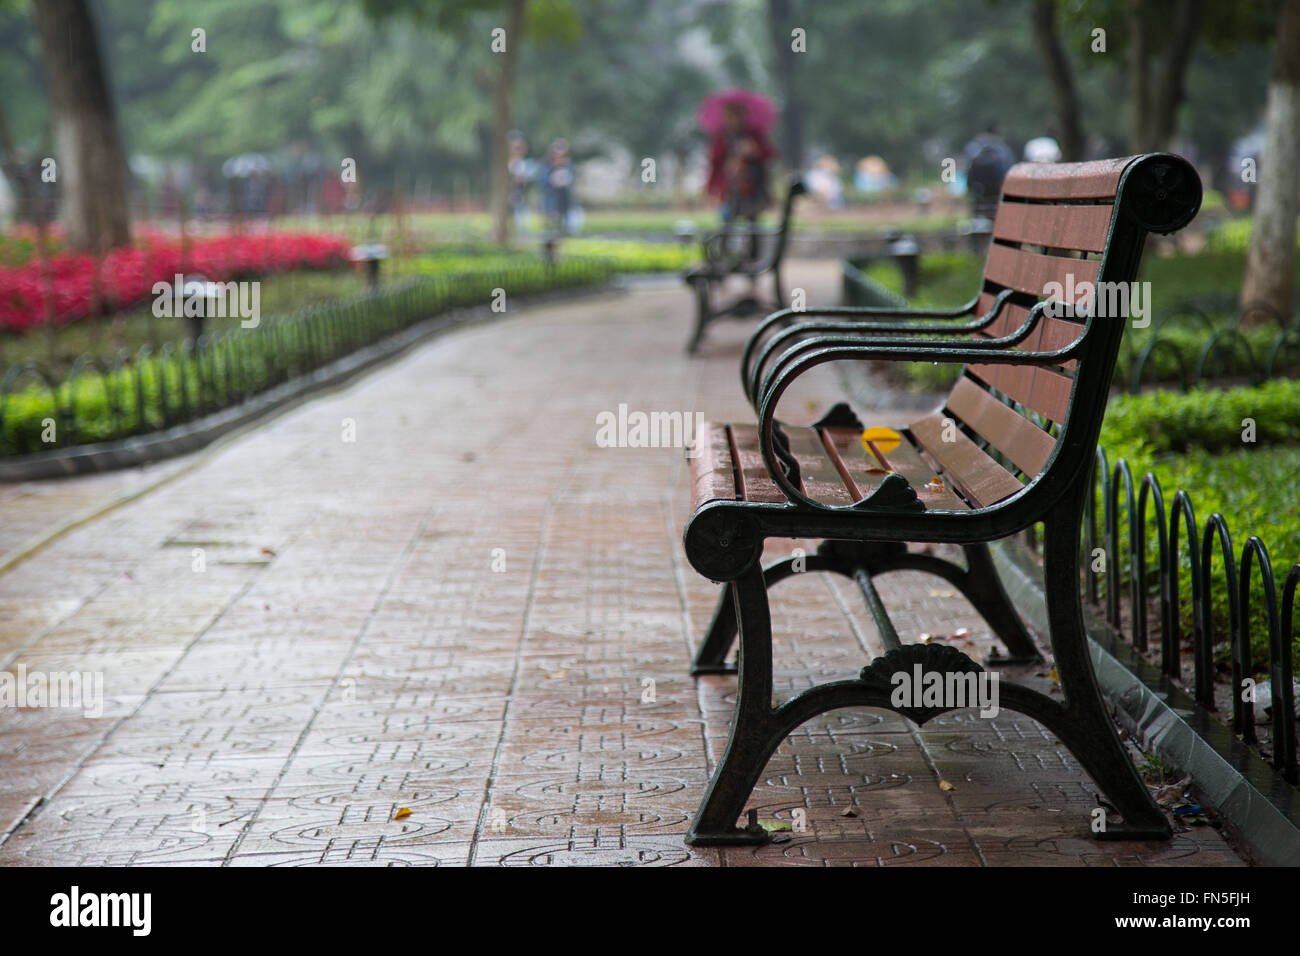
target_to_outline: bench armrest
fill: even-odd
[[[815,350],[831,347],[885,345],[900,347],[928,347],[948,350],[955,347],[954,343],[937,335],[929,337],[871,336],[864,332],[853,330],[847,332],[819,329],[814,323],[812,329],[792,325],[785,334],[772,338],[756,358],[752,369],[745,382],[747,398],[757,407],[757,398],[763,387],[763,382],[771,376],[769,366],[775,361],[779,367]],[[995,357],[1026,338],[1032,330],[1034,323],[1027,321],[1014,332],[997,338],[972,339],[964,337],[959,340],[962,347]],[[990,358],[986,363],[994,363],[996,358]]]
[[[833,361],[858,360],[884,360],[898,362],[925,362],[953,364],[975,363],[989,365],[1057,365],[1076,359],[1096,318],[1088,317],[1077,341],[1058,350],[1034,351],[1007,348],[1025,337],[1043,314],[1046,303],[1040,303],[1031,310],[1024,324],[1010,336],[982,341],[965,341],[960,345],[926,339],[854,336],[841,338],[826,336],[789,348],[767,370],[756,396],[759,412],[782,393],[796,377],[813,367]]]
[[[798,340],[835,333],[834,338],[846,339],[864,336],[875,338],[886,336],[960,336],[975,347],[1003,347],[1017,342],[1032,329],[1032,322],[1026,323],[1012,335],[984,340],[969,339],[970,334],[988,326],[996,316],[1004,303],[1012,294],[1011,290],[1003,290],[984,314],[970,321],[958,323],[954,320],[974,313],[975,300],[961,310],[933,313],[949,318],[947,323],[889,323],[835,320],[841,313],[834,309],[796,311],[787,309],[772,315],[752,334],[746,345],[741,362],[742,389],[752,402],[757,391],[764,366],[778,350]],[[805,316],[828,317],[833,321],[805,321]],[[897,312],[890,310],[876,310],[899,315],[919,315],[923,313]],[[770,332],[770,336],[764,343],[763,336]]]
[[[765,378],[759,396],[758,405],[760,449],[770,475],[790,501],[823,510],[844,510],[847,506],[830,506],[806,496],[788,476],[782,459],[784,451],[776,448],[777,423],[775,412],[783,393],[796,378],[813,367],[835,361],[854,360],[925,361],[962,364],[970,362],[989,365],[1056,365],[1075,358],[1085,334],[1079,341],[1059,350],[1049,351],[991,350],[967,345],[957,346],[882,338],[873,340],[856,339],[833,343],[806,351],[796,347],[783,356]],[[1042,313],[1044,303],[1040,303],[1031,313],[1032,322]],[[1087,326],[1094,320],[1090,316]]]
[[[749,260],[728,255],[727,244],[731,238],[768,237],[777,235],[782,231],[778,228],[764,227],[744,230],[724,229],[703,236],[700,241],[704,262],[718,272],[729,274]]]
[[[892,325],[891,319],[913,318],[939,320],[955,320],[975,313],[976,299],[954,309],[925,309],[849,306],[827,307],[801,310],[785,309],[768,317],[768,321],[780,318],[788,318],[791,314],[816,317],[841,318],[847,321],[861,321]],[[1009,290],[1004,290],[1004,295],[1009,294]]]
[[[962,340],[960,345],[942,340],[888,336],[868,336],[860,334],[831,334],[816,336],[790,346],[773,361],[766,355],[755,368],[755,385],[749,397],[758,412],[777,388],[784,390],[792,379],[813,366],[831,361],[852,360],[928,361],[937,363],[1022,364],[1059,364],[1073,359],[1081,348],[1094,317],[1088,316],[1077,339],[1064,348],[1048,351],[1019,350],[1010,348],[1024,340],[1052,304],[1044,300],[1033,307],[1020,327],[1006,336],[981,340]],[[1062,303],[1054,303],[1065,314],[1074,315],[1074,309]],[[759,371],[763,372],[759,385]],[[809,364],[807,359],[817,358]]]

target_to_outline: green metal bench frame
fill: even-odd
[[[801,179],[792,177],[783,205],[780,226],[774,231],[741,234],[728,230],[713,233],[701,242],[705,261],[686,271],[683,277],[696,296],[696,323],[686,351],[692,354],[696,352],[710,323],[725,317],[745,319],[762,313],[784,308],[788,303],[782,282],[781,268],[793,222],[794,201],[807,191]],[[770,274],[772,285],[772,299],[762,302],[752,294],[744,294],[724,306],[714,302],[721,283],[731,276],[757,277]],[[770,247],[766,254],[750,258],[729,256],[728,246],[735,238],[770,238]]]
[[[1015,654],[1037,653],[999,583],[987,546],[1042,522],[1045,584],[1050,641],[1064,701],[1008,681],[1000,682],[1000,705],[1036,719],[1061,739],[1119,811],[1098,838],[1164,839],[1171,827],[1143,784],[1110,721],[1093,672],[1082,614],[1079,573],[1080,530],[1095,449],[1126,320],[1106,318],[1027,294],[990,284],[964,309],[944,312],[847,309],[776,313],[755,332],[742,363],[742,382],[756,411],[763,463],[786,501],[703,499],[696,480],[696,507],[683,535],[686,555],[697,572],[727,586],[695,661],[693,674],[727,672],[726,656],[739,637],[739,682],[730,736],[686,840],[693,845],[756,844],[770,838],[755,822],[736,826],[748,798],[771,754],[794,728],[820,713],[847,706],[892,709],[920,724],[950,708],[899,708],[892,706],[890,676],[918,665],[946,673],[982,668],[951,646],[900,643],[870,583],[874,574],[906,569],[934,572],[959,585]],[[1068,409],[1057,427],[1050,456],[1020,491],[992,504],[962,510],[927,510],[907,481],[895,473],[850,506],[830,506],[805,494],[776,413],[781,396],[803,372],[831,361],[946,362],[987,367],[1058,367],[1074,362]],[[763,546],[769,538],[821,540],[817,553],[805,557],[806,570],[840,573],[857,581],[878,620],[887,651],[853,679],[823,684],[773,705],[772,638],[768,588],[796,572],[793,557],[762,567]],[[1201,205],[1200,179],[1188,161],[1167,153],[1045,168],[1016,167],[1006,182],[1024,189],[1015,206],[1040,202],[1058,207],[1062,234],[1070,233],[1075,200],[1110,205],[1100,257],[1089,262],[1100,282],[1133,282],[1148,233],[1172,234],[1192,220]],[[1047,340],[1049,316],[1064,314],[1080,323],[1076,339],[1061,347],[1023,348]],[[953,543],[966,549],[968,567],[908,551],[907,542]],[[861,427],[844,404],[816,424]]]

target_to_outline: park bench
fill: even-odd
[[[684,534],[685,554],[699,573],[726,586],[692,667],[693,674],[739,672],[730,736],[687,838],[692,845],[758,844],[769,837],[753,816],[743,829],[736,824],[769,757],[794,727],[823,712],[849,706],[883,707],[921,723],[955,706],[892,706],[895,674],[960,675],[984,669],[950,644],[902,644],[871,581],[875,575],[903,569],[934,573],[958,587],[1004,643],[1010,660],[1031,660],[1039,654],[997,577],[988,545],[1042,522],[1048,633],[1063,700],[1002,680],[999,705],[1039,720],[1069,748],[1117,810],[1097,837],[1168,838],[1171,828],[1139,777],[1108,718],[1092,669],[1080,603],[1079,558],[1081,524],[1097,440],[1126,318],[1102,315],[1087,295],[1070,304],[1044,295],[1049,288],[1135,281],[1146,234],[1182,229],[1200,209],[1201,186],[1193,167],[1177,155],[1151,155],[1077,164],[1015,166],[1005,179],[980,291],[965,308],[945,312],[860,309],[785,310],[772,316],[753,334],[742,359],[742,383],[759,419],[756,424],[703,423],[691,459],[693,510]],[[878,626],[885,651],[854,679],[825,683],[774,705],[769,587],[801,570],[836,572],[856,581]],[[897,448],[863,441],[863,424],[844,402],[810,425],[783,423],[776,415],[779,399],[803,372],[831,361],[959,362],[963,371],[940,409],[897,430]],[[760,564],[767,539],[819,540],[815,553]],[[963,547],[966,565],[909,547],[908,543],[946,543]],[[738,637],[738,667],[726,662]]]
[[[781,280],[781,266],[791,230],[794,200],[807,190],[800,179],[795,178],[790,181],[783,207],[780,224],[774,232],[725,230],[707,236],[701,243],[705,261],[686,271],[683,278],[695,293],[697,310],[696,325],[686,350],[692,354],[696,351],[709,324],[723,317],[746,318],[788,306]],[[737,276],[756,279],[765,275],[771,275],[773,291],[772,300],[760,301],[752,290],[721,306],[715,301],[726,278]],[[759,246],[766,239],[767,250],[760,253]]]

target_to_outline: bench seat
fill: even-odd
[[[808,497],[833,505],[848,506],[872,493],[889,472],[899,473],[909,482],[928,511],[965,511],[972,506],[958,489],[963,487],[915,441],[909,430],[901,432],[904,440],[886,454],[875,447],[870,458],[860,441],[861,430],[840,427],[785,426],[784,431],[800,467],[800,488]],[[784,503],[788,501],[762,463],[757,425],[705,422],[700,447],[708,450],[691,459],[693,509],[714,500]],[[930,483],[936,476],[942,480],[941,490]],[[1015,488],[1006,490],[1008,496],[1022,486],[1012,478]],[[927,419],[922,432],[931,424]]]

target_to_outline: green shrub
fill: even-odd
[[[1300,442],[1300,381],[1285,378],[1257,386],[1226,389],[1198,388],[1185,393],[1159,391],[1112,397],[1104,420],[1101,442],[1107,449],[1140,450],[1144,459],[1171,453],[1185,453],[1198,449],[1213,452],[1237,451],[1247,455],[1242,433],[1247,419],[1254,423],[1256,447]]]
[[[1163,392],[1115,396],[1110,401],[1100,436],[1112,469],[1121,458],[1127,462],[1136,486],[1149,470],[1158,478],[1167,508],[1172,508],[1176,490],[1185,489],[1193,503],[1200,535],[1210,514],[1222,513],[1233,536],[1234,560],[1238,560],[1248,535],[1258,535],[1269,549],[1279,586],[1291,564],[1300,559],[1300,511],[1295,507],[1300,456],[1300,382],[1284,380],[1253,388],[1198,389],[1186,394]],[[1257,579],[1252,582],[1251,658],[1258,669],[1267,663],[1267,636],[1263,591]],[[1227,639],[1227,589],[1217,551],[1211,601],[1217,637]],[[1192,626],[1191,583],[1185,540],[1180,541],[1180,620],[1184,637],[1190,637]],[[1158,546],[1153,507],[1149,507],[1147,525],[1148,596],[1154,597],[1157,593]],[[1127,601],[1128,518],[1120,491],[1119,554],[1125,557],[1114,578]],[[1243,419],[1254,420],[1256,442],[1243,442]],[[1300,660],[1299,634],[1294,651]],[[1098,498],[1098,521],[1103,512]]]
[[[10,393],[0,396],[0,455],[20,455],[152,432],[239,402],[288,378],[320,366],[450,308],[487,304],[496,288],[506,288],[515,296],[607,281],[614,270],[609,260],[570,258],[549,266],[539,261],[513,261],[502,267],[463,271],[437,271],[433,277],[417,277],[362,296],[315,305],[292,315],[268,316],[254,329],[234,328],[215,337],[196,357],[187,349],[178,354],[169,349],[116,364],[115,368],[90,370],[60,383],[54,394],[44,383],[26,377],[9,381]],[[41,439],[51,418],[56,424],[56,442]]]

